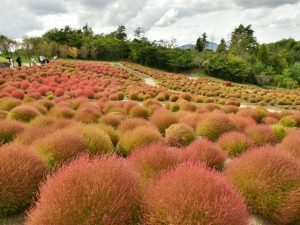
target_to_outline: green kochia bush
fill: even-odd
[[[188,145],[193,141],[195,140],[196,136],[195,132],[192,127],[189,126],[183,123],[179,123],[177,124],[173,124],[168,128],[166,129],[165,136],[166,141],[170,146],[177,147],[184,147]]]
[[[11,214],[21,211],[25,209],[32,203],[37,192],[39,184],[45,177],[48,170],[45,163],[39,155],[27,147],[19,144],[12,144],[10,145],[5,145],[0,148],[0,218],[8,216]]]
[[[7,118],[11,120],[16,120],[24,122],[29,122],[33,119],[41,114],[37,109],[31,106],[26,105],[22,105],[14,108],[8,113]]]
[[[224,113],[219,112],[217,111],[218,112],[213,112],[206,116],[206,117],[199,121],[196,127],[196,133],[201,136],[209,139],[213,141],[217,140],[221,134],[222,134],[229,131],[236,130],[237,130],[237,128],[234,122]]]
[[[217,144],[231,156],[236,156],[247,150],[249,147],[253,146],[254,143],[252,139],[250,138],[244,133],[236,131],[233,131],[225,133],[218,139]]]
[[[126,132],[120,135],[119,144],[118,142],[117,148],[119,152],[123,155],[127,155],[128,154],[136,147],[149,144],[153,142],[158,142],[163,141],[163,137],[159,131],[155,128],[151,127],[140,126]]]
[[[204,164],[193,164],[190,162],[178,166],[172,170],[162,175],[160,179],[146,187],[145,195],[142,200],[143,224],[147,225],[160,224],[199,224],[212,225],[216,224],[223,225],[247,225],[249,220],[247,208],[242,197],[240,197],[234,187],[222,176],[215,171],[207,169]]]
[[[295,158],[286,152],[277,150],[269,146],[266,146],[251,150],[245,153],[238,158],[234,159],[226,168],[225,173],[229,180],[231,180],[242,196],[244,197],[254,213],[260,214],[278,224],[299,224],[300,218],[300,165]]]
[[[102,155],[91,159],[87,156],[83,156],[75,160],[64,166],[55,173],[47,177],[47,181],[41,185],[39,199],[27,214],[26,225],[64,225],[68,224],[72,225],[93,224],[117,225],[137,224],[137,221],[133,222],[136,215],[137,203],[139,199],[140,185],[140,180],[136,173],[126,163],[125,159],[117,158],[113,156]]]

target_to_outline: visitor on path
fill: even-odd
[[[14,67],[14,62],[11,56],[9,59],[10,68],[13,69]]]
[[[39,56],[39,60],[41,64],[45,64],[45,57],[43,56]]]
[[[55,59],[53,60],[58,60],[58,58],[56,54],[53,58]]]
[[[19,67],[21,67],[21,57],[19,55],[16,60],[18,64]]]

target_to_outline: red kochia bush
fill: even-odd
[[[20,133],[24,130],[26,126],[23,123],[15,121],[0,120],[0,147],[1,145],[2,144],[7,143],[11,141]]]
[[[182,161],[192,161],[196,162],[200,161],[206,163],[208,167],[213,167],[222,168],[227,157],[227,155],[225,151],[224,151],[216,144],[207,139],[196,139],[196,140],[192,142],[189,146],[185,148],[181,151],[181,155]]]
[[[13,92],[12,90],[11,96],[14,98],[21,99],[21,101],[24,97],[24,92],[20,90],[14,90]]]
[[[48,171],[45,163],[40,156],[27,147],[19,144],[13,144],[11,145],[5,145],[0,148],[0,209],[0,218],[25,209],[32,203],[36,194],[38,190],[39,183],[43,180],[45,176]]]
[[[147,186],[144,198],[142,200],[143,224],[147,225],[160,224],[198,224],[213,225],[217,224],[222,225],[247,225],[249,221],[249,216],[247,212],[247,208],[242,197],[240,197],[234,187],[222,176],[215,171],[207,169],[204,164],[198,164],[186,163],[178,166],[173,170],[166,173],[157,181],[152,184]]]
[[[124,159],[113,157],[115,156],[102,156],[91,159],[87,156],[81,157],[64,166],[54,174],[48,177],[46,182],[40,188],[40,193],[38,201],[27,214],[25,225],[63,225],[68,224],[72,225],[93,224],[117,225],[136,224],[133,221],[138,198],[139,200],[140,181],[138,177],[126,163]]]
[[[50,168],[54,167],[76,156],[81,153],[86,151],[85,143],[83,137],[75,131],[69,128],[65,128],[57,131],[48,135],[43,138],[41,138],[34,143],[35,150],[46,160],[47,164]]]
[[[134,149],[128,157],[129,163],[133,164],[133,168],[137,170],[141,176],[144,181],[147,181],[148,179],[157,177],[162,171],[169,169],[179,164],[179,154],[178,156],[179,151],[169,149],[169,147],[160,142],[153,142],[148,145],[140,146]]]
[[[275,144],[279,141],[278,140],[274,132],[269,125],[260,124],[258,125],[253,125],[249,126],[245,129],[245,133],[254,141],[256,145],[261,146],[267,144]]]
[[[254,213],[260,214],[278,224],[296,224],[300,219],[300,165],[298,161],[288,153],[277,150],[270,146],[264,146],[247,152],[235,159],[226,167],[225,174],[233,183],[243,197],[244,197]]]
[[[285,150],[288,151],[295,157],[299,160],[300,160],[300,131],[298,130],[296,131],[292,131],[284,138],[280,144],[276,145],[276,149],[277,148],[281,150]]]

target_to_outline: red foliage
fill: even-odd
[[[126,163],[123,159],[112,156],[102,156],[91,159],[87,156],[79,158],[64,166],[55,173],[47,178],[47,182],[41,186],[39,199],[35,205],[27,214],[26,225],[35,225],[48,224],[63,225],[68,224],[72,225],[91,224],[119,225],[134,224],[133,219],[139,197],[140,185],[140,181],[138,177]]]
[[[24,97],[24,92],[20,90],[15,90],[11,92],[11,96],[14,98],[21,99],[21,101]]]
[[[128,157],[128,160],[139,173],[143,180],[146,181],[151,178],[157,177],[162,171],[170,169],[180,163],[179,158],[179,151],[177,150],[169,149],[169,147],[160,142],[154,142],[148,145],[140,146],[134,149]]]
[[[232,83],[230,81],[226,81],[225,84],[227,86],[232,86]]]
[[[86,94],[84,90],[83,89],[79,89],[75,91],[75,97],[77,98],[81,96],[86,96]]]
[[[54,92],[57,97],[65,95],[64,94],[64,89],[62,88],[56,88],[55,91],[56,92]]]
[[[23,80],[22,82],[21,80],[20,88],[24,90],[30,87],[30,85],[29,81],[25,80]]]
[[[298,129],[297,131],[293,131],[289,132],[287,136],[284,138],[280,144],[276,145],[276,148],[282,150],[288,151],[295,157],[299,160],[300,160],[300,140],[299,138],[300,132]]]
[[[225,225],[247,225],[249,221],[249,217],[246,206],[243,198],[239,196],[235,189],[231,184],[227,182],[225,178],[213,170],[208,170],[204,164],[196,164],[189,163],[179,165],[173,170],[166,173],[157,181],[146,187],[145,195],[142,201],[143,224],[147,225],[158,224],[199,224],[212,225],[216,224]]]
[[[13,144],[11,145],[5,145],[0,148],[0,195],[0,218],[25,209],[32,203],[37,192],[39,184],[43,180],[45,176],[48,171],[45,163],[40,156],[27,147],[23,146],[19,144]]]
[[[268,144],[275,144],[279,141],[278,140],[274,132],[269,125],[260,124],[258,125],[251,125],[246,127],[245,132],[254,142],[256,145],[260,146]]]
[[[271,220],[277,224],[297,224],[296,221],[299,221],[300,217],[299,213],[300,205],[300,165],[298,161],[288,153],[283,151],[279,151],[269,146],[265,146],[260,148],[254,149],[243,154],[238,158],[234,159],[226,168],[225,173],[229,180],[231,180],[242,196],[244,197],[254,213],[263,215],[266,218]]]
[[[210,141],[211,140],[201,138],[200,140],[199,138],[194,141],[187,147],[185,148],[181,151],[181,155],[182,161],[193,161],[197,162],[199,161],[204,162],[208,165],[206,166],[213,168],[213,167],[222,168],[227,157],[227,153],[221,149],[218,145]]]

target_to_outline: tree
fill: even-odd
[[[258,47],[258,51],[257,56],[260,61],[266,65],[270,64],[269,63],[269,50],[267,45],[265,44],[260,45]]]
[[[195,48],[200,52],[204,51],[206,46],[209,42],[207,40],[207,36],[205,32],[202,34],[202,37],[199,37],[196,42],[196,46]]]
[[[12,49],[17,43],[17,42],[11,39],[10,39],[4,35],[0,35],[0,53],[5,55],[7,56],[11,54]]]
[[[59,56],[62,58],[66,58],[68,56],[68,52],[69,46],[65,44],[66,45],[60,45],[59,48]]]
[[[77,59],[78,55],[78,49],[75,47],[69,47],[68,50],[68,55],[75,59]]]
[[[88,47],[86,46],[82,46],[79,50],[79,54],[81,58],[86,59],[88,58],[90,51]]]
[[[254,37],[254,32],[251,27],[251,25],[249,25],[245,27],[241,24],[240,23],[239,27],[235,28],[233,32],[231,34],[231,38],[229,48],[229,52],[240,57],[245,58],[250,54],[253,54],[258,45],[258,43],[256,39],[256,37]]]
[[[221,53],[222,52],[226,52],[227,50],[227,46],[226,41],[222,38],[220,41],[220,43],[217,48],[216,52]]]
[[[124,25],[120,25],[122,26],[119,26],[117,30],[112,32],[108,35],[106,36],[111,37],[121,40],[125,40],[127,39],[127,35],[125,31],[126,29]]]

